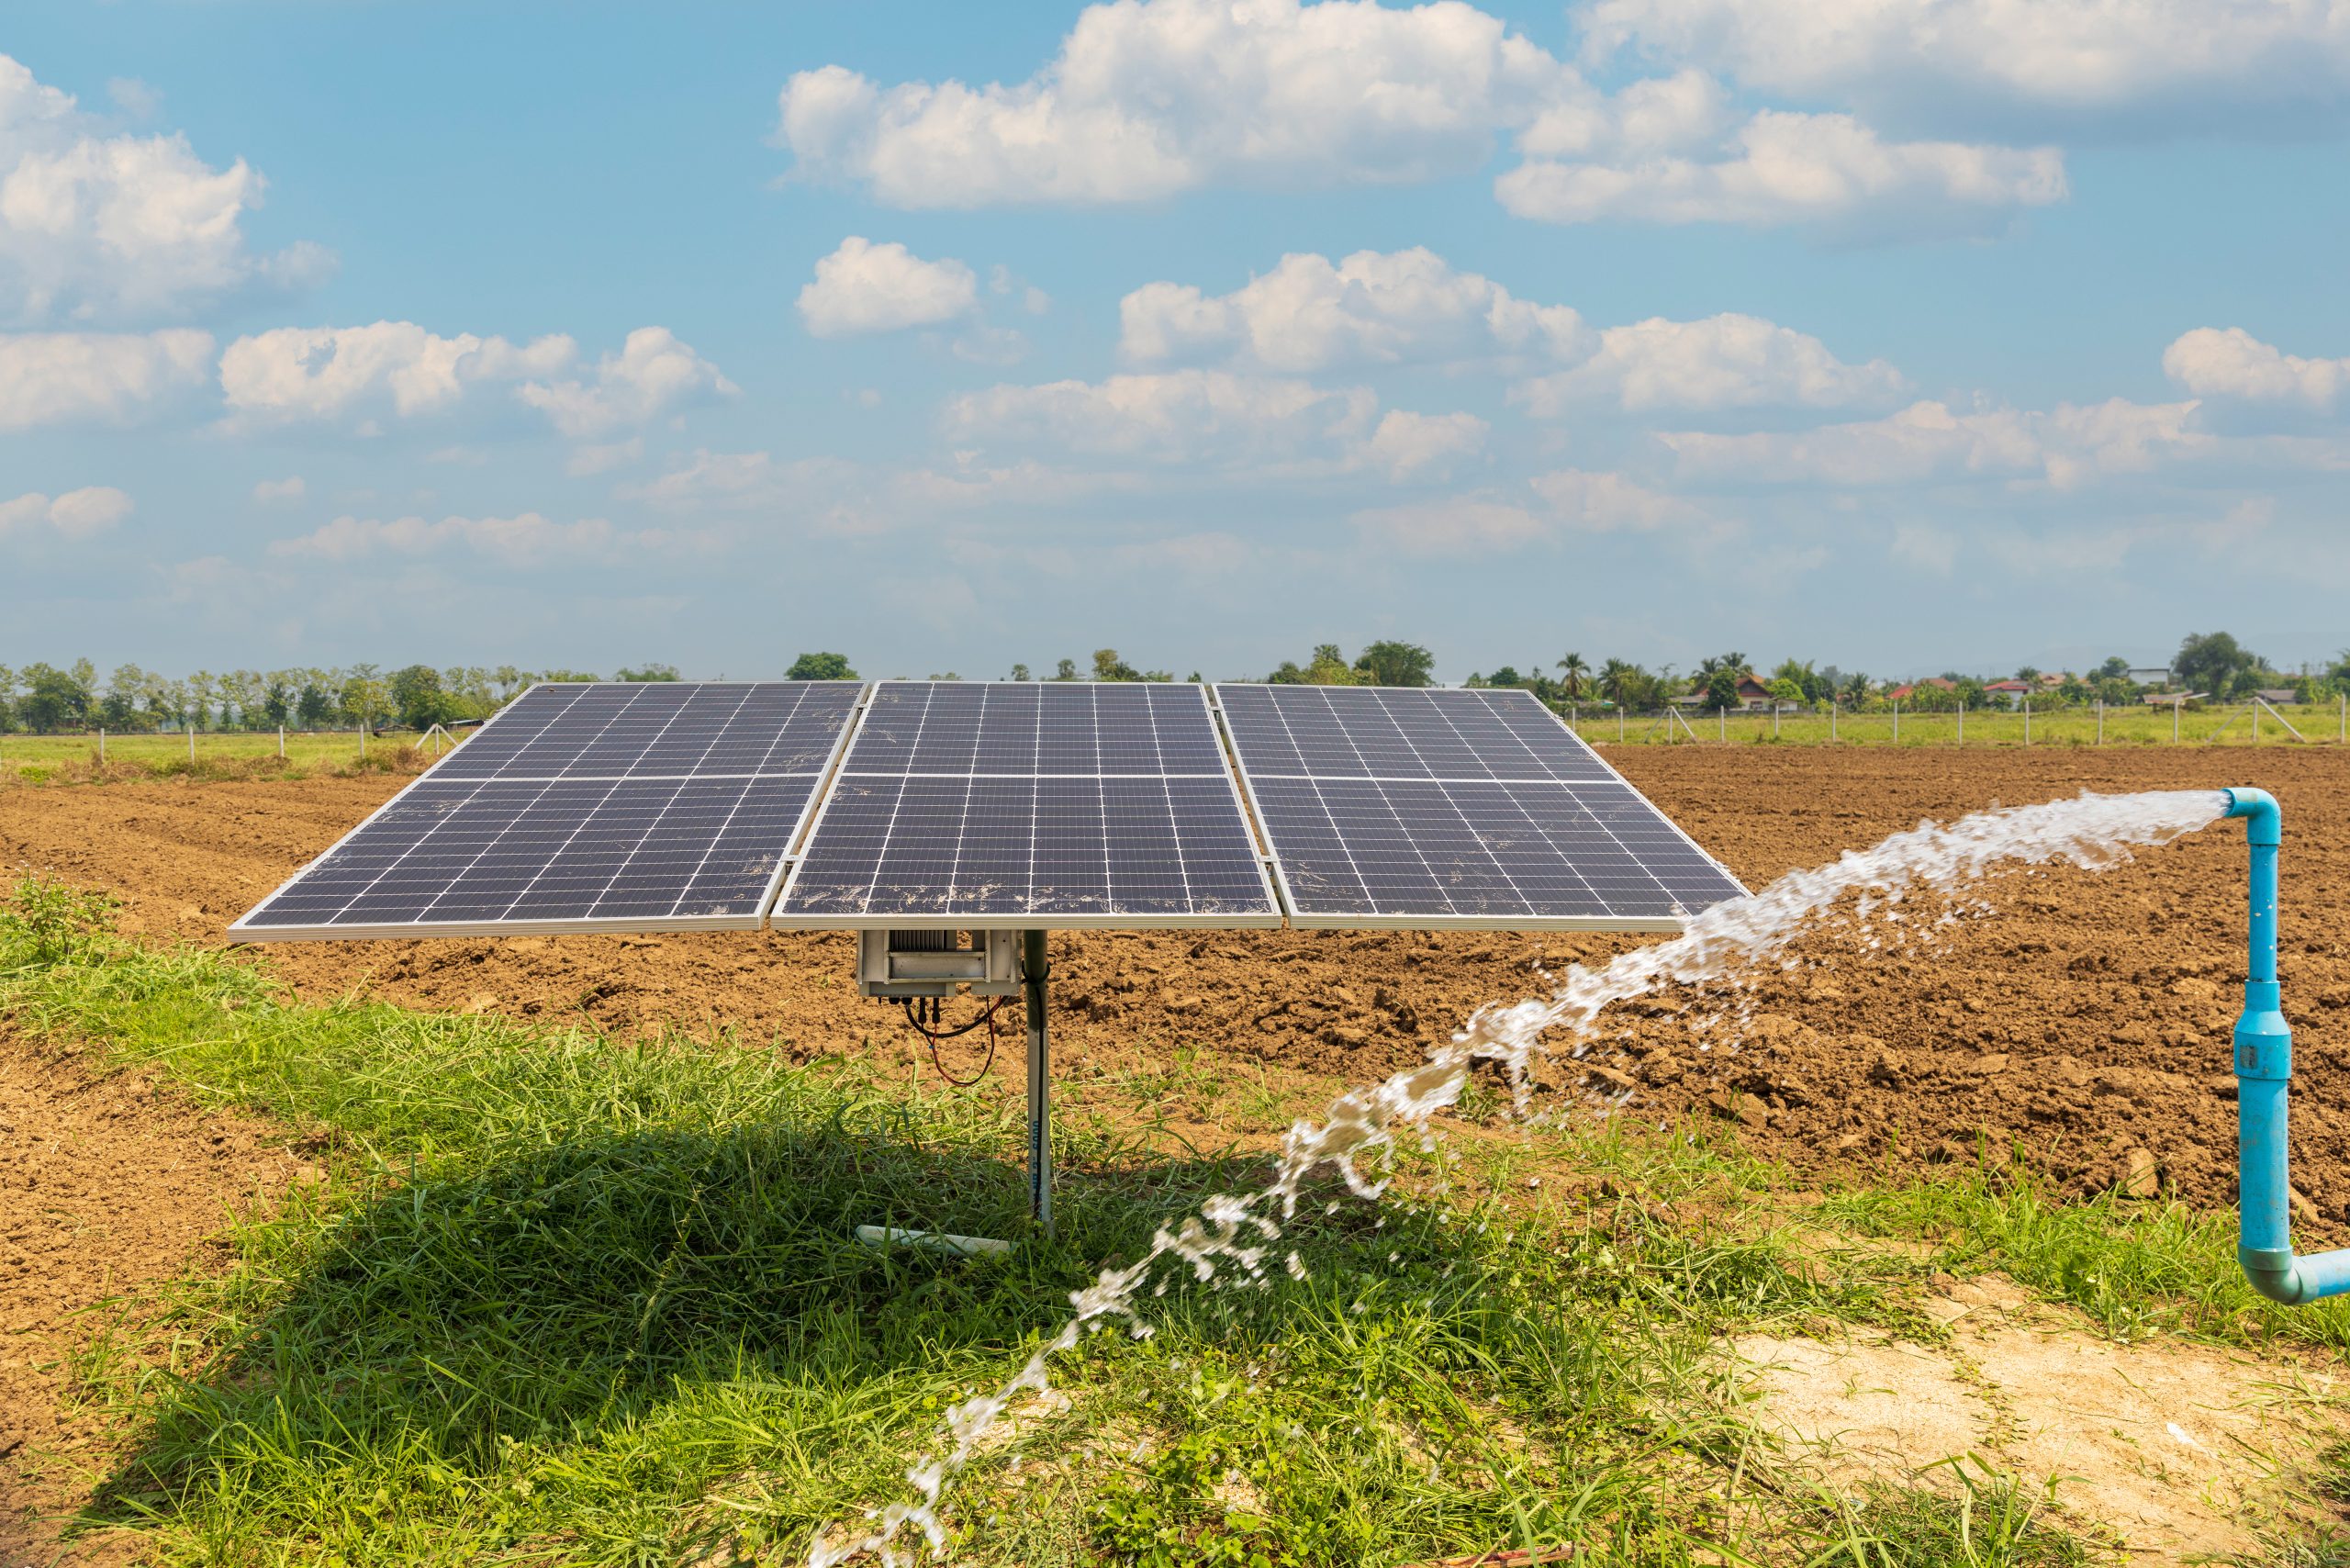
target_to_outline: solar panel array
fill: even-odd
[[[1689,916],[1745,890],[1525,690],[1224,685],[1215,689],[1243,778],[1270,843],[1292,923],[1302,925],[1559,925],[1617,929],[1675,929]]]
[[[547,684],[532,689],[230,929],[248,939],[662,929],[756,929],[864,689],[856,682]]]
[[[1526,691],[1251,686],[1216,687],[1230,756],[1205,688],[1191,683],[755,682],[560,683],[534,687],[230,929],[247,939],[789,926],[932,928],[1063,925],[1467,925],[1667,929],[1743,889]],[[1270,876],[1248,815],[1250,805],[1274,860]]]
[[[878,684],[772,919],[785,925],[925,926],[1277,924],[1281,919],[1202,687],[1151,683],[1035,683],[886,682]]]

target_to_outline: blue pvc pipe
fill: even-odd
[[[2350,1290],[2350,1248],[2297,1259],[2291,1246],[2287,1091],[2291,1070],[2290,1033],[2281,1010],[2277,967],[2278,879],[2281,814],[2277,801],[2264,790],[2229,790],[2227,816],[2246,819],[2249,848],[2249,961],[2244,1010],[2233,1033],[2233,1064],[2238,1081],[2240,1262],[2255,1289],[2280,1303],[2298,1305]]]

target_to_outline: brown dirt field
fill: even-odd
[[[116,1438],[98,1413],[72,1405],[69,1352],[88,1343],[109,1301],[133,1302],[190,1269],[225,1265],[226,1250],[212,1240],[240,1206],[274,1196],[307,1172],[276,1130],[197,1111],[134,1073],[93,1078],[71,1057],[52,1055],[0,1031],[0,1564],[130,1561],[137,1537],[84,1536],[62,1558],[54,1522],[87,1501],[89,1475],[101,1471]]]
[[[1598,1062],[1637,1085],[1628,1113],[1644,1118],[1729,1117],[1748,1147],[1808,1170],[1850,1164],[1971,1158],[1978,1131],[2021,1142],[2076,1186],[2105,1186],[2151,1153],[2161,1180],[2200,1205],[2232,1201],[2234,1127],[2227,1039],[2243,965],[2243,835],[2224,825],[2101,875],[2058,868],[1994,890],[1997,914],[1959,924],[1930,947],[1868,956],[1829,935],[1804,943],[1805,968],[1760,977],[1740,1000],[1753,1014],[1743,1049],[1698,1052],[1687,1024],[1719,1005],[1666,997],[1631,1006]],[[1936,752],[1931,750],[1617,747],[1611,760],[1752,886],[1933,817],[2077,793],[2262,783],[2286,806],[2284,995],[2300,1048],[2295,1156],[2317,1234],[2340,1233],[2350,1215],[2350,1118],[2338,1090],[2350,1068],[2350,958],[2336,924],[2350,908],[2350,756],[2325,749]],[[1364,1081],[1405,1064],[1483,1002],[1516,999],[1539,983],[1532,966],[1601,958],[1638,938],[1500,934],[1211,932],[1055,938],[1057,1068],[1071,1077],[1134,1070],[1191,1046],[1212,1074]],[[768,934],[291,945],[267,949],[275,970],[311,998],[361,991],[416,1007],[479,1010],[627,1029],[733,1030],[801,1056],[889,1051],[912,1063],[895,1013],[855,995],[846,936]],[[392,792],[394,778],[318,778],[0,790],[0,872],[39,869],[124,897],[126,930],[205,942]],[[957,1041],[947,1065],[968,1074],[979,1050]],[[1007,1095],[1019,1092],[1016,1059],[996,1067]]]

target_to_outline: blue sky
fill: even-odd
[[[1157,0],[1104,7],[26,4],[0,36],[0,663],[82,655],[172,667],[427,661],[596,667],[666,658],[692,674],[774,675],[802,648],[840,648],[866,673],[994,675],[1114,644],[1138,664],[1246,677],[1321,642],[1404,636],[1433,646],[1445,677],[1581,653],[1685,666],[1725,646],[1889,673],[2161,658],[2185,632],[2224,627],[2288,665],[2350,645],[2349,6],[2249,1],[1595,0],[1574,7]]]

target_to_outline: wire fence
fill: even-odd
[[[1856,712],[1840,707],[1634,711],[1570,706],[1566,716],[1580,736],[1595,745],[1827,745],[1973,747],[2321,745],[2350,746],[2350,699],[2322,704],[2219,703],[1930,711],[1886,705]]]
[[[437,728],[424,733],[362,729],[309,731],[282,730],[183,731],[112,734],[103,729],[56,734],[0,734],[0,780],[18,778],[38,782],[56,774],[247,770],[282,765],[289,770],[393,767],[430,760],[455,743],[453,735]]]
[[[1563,715],[1584,740],[1598,745],[1849,745],[1991,748],[2178,745],[2350,745],[2350,698],[2328,704],[2219,703],[1928,711],[1888,706],[1855,712],[1841,707],[1629,711],[1571,704]],[[290,770],[419,766],[445,751],[457,738],[445,732],[351,731],[178,731],[110,734],[102,730],[65,734],[0,734],[0,781],[17,778],[38,782],[58,773],[250,769],[281,764]]]

